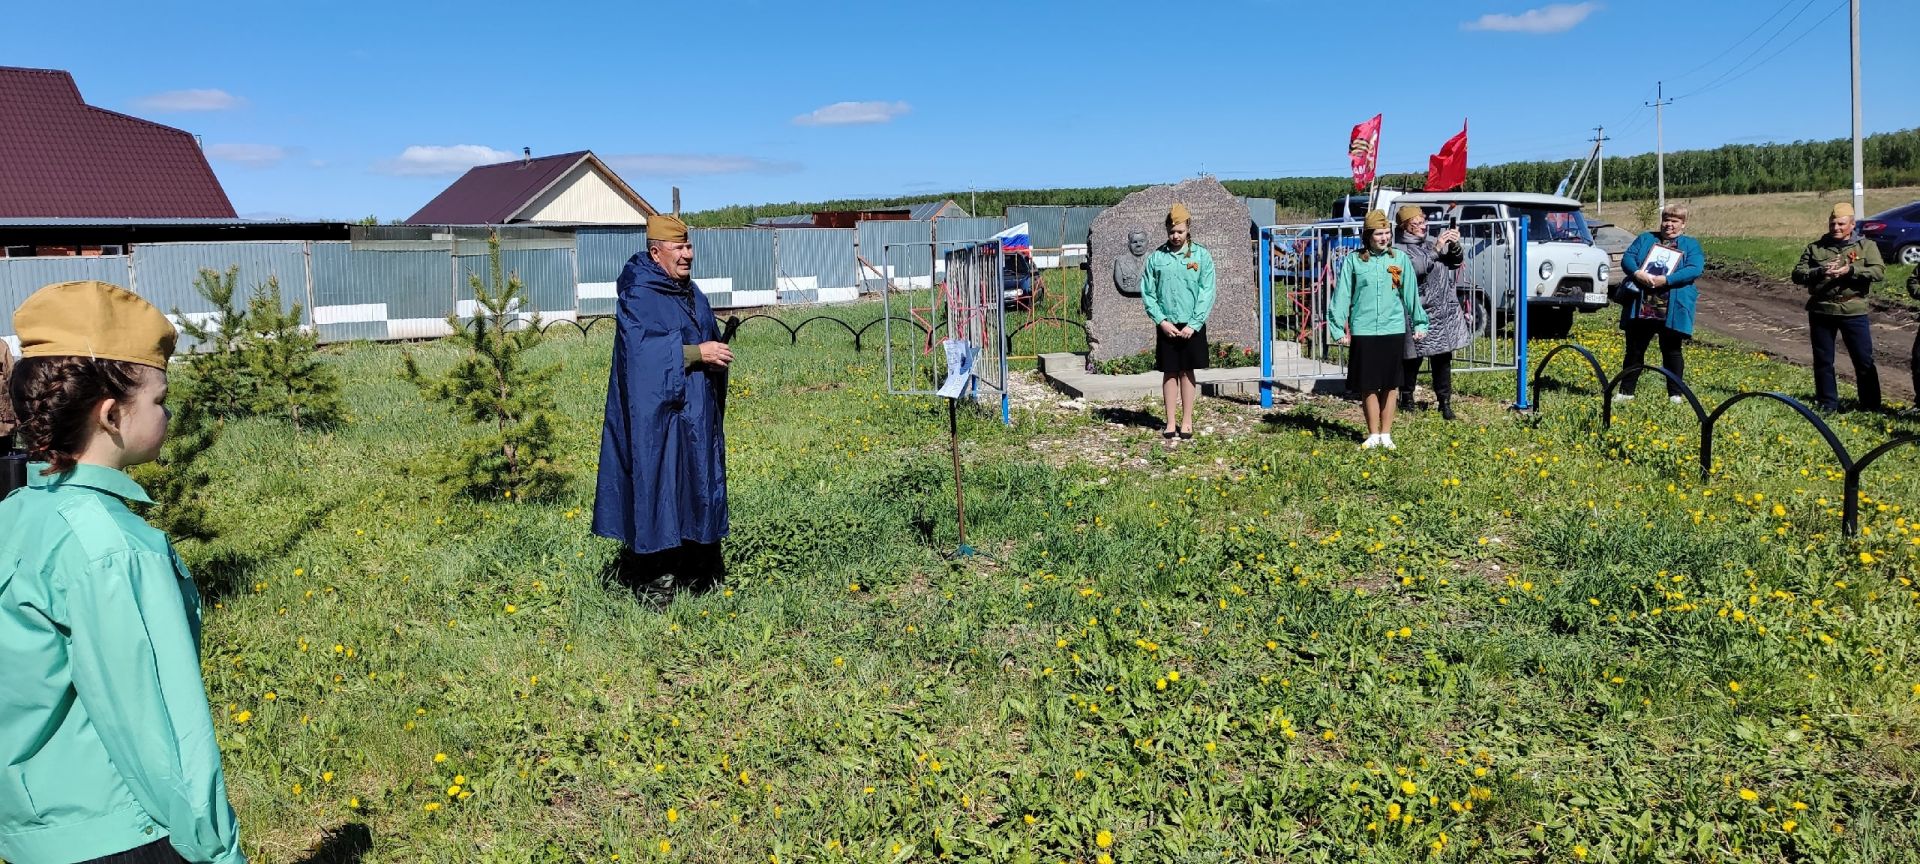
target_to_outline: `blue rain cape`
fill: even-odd
[[[686,369],[682,347],[721,338],[709,301],[694,285],[673,280],[643,252],[631,257],[617,280],[617,324],[608,389],[592,529],[594,534],[622,541],[638,554],[676,548],[684,542],[716,543],[729,533],[729,520],[725,482],[724,406],[726,370]]]

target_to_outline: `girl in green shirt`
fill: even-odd
[[[1424,340],[1429,322],[1422,304],[1412,261],[1406,253],[1392,246],[1392,228],[1383,210],[1368,211],[1361,234],[1365,247],[1344,257],[1327,306],[1329,335],[1340,345],[1349,346],[1347,388],[1362,397],[1368,437],[1360,447],[1396,449],[1391,434],[1396,405],[1393,396],[1403,377],[1402,356],[1410,334],[1413,340]]]
[[[1205,327],[1216,297],[1215,271],[1210,252],[1191,241],[1191,213],[1184,204],[1174,204],[1167,218],[1168,241],[1148,257],[1141,276],[1141,293],[1147,315],[1156,327],[1155,368],[1163,374],[1163,394],[1167,415],[1163,438],[1191,439],[1197,385],[1195,370],[1209,367],[1209,352]]]
[[[0,502],[0,705],[0,858],[13,864],[245,862],[226,788],[198,656],[200,621],[198,593],[165,534],[149,526],[127,505],[151,500],[122,469],[156,459],[166,435],[166,367],[176,339],[174,326],[152,304],[116,286],[90,281],[53,284],[30,296],[13,315],[23,355],[7,381],[31,465],[28,485]]]

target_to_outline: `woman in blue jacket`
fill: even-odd
[[[1704,272],[1705,255],[1698,241],[1684,234],[1689,210],[1682,204],[1669,204],[1662,210],[1659,231],[1642,233],[1621,256],[1626,279],[1617,294],[1623,306],[1620,327],[1625,336],[1624,367],[1644,365],[1648,348],[1657,336],[1661,351],[1662,365],[1678,378],[1684,375],[1683,346],[1692,336],[1697,296],[1696,281]],[[1623,379],[1614,401],[1632,401],[1639,376],[1633,373]],[[1679,385],[1670,379],[1666,389],[1673,402],[1684,401]]]

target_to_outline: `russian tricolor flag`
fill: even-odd
[[[1031,245],[1029,223],[1024,222],[997,233],[990,239],[999,241],[1003,252],[1031,252]]]

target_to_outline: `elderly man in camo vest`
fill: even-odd
[[[1843,202],[1832,206],[1827,233],[1807,246],[1792,273],[1793,282],[1806,288],[1817,407],[1827,412],[1840,410],[1835,370],[1836,335],[1842,339],[1854,365],[1859,407],[1868,411],[1881,408],[1881,390],[1873,349],[1869,315],[1872,286],[1884,278],[1884,264],[1875,243],[1854,236],[1855,216],[1852,205]]]

